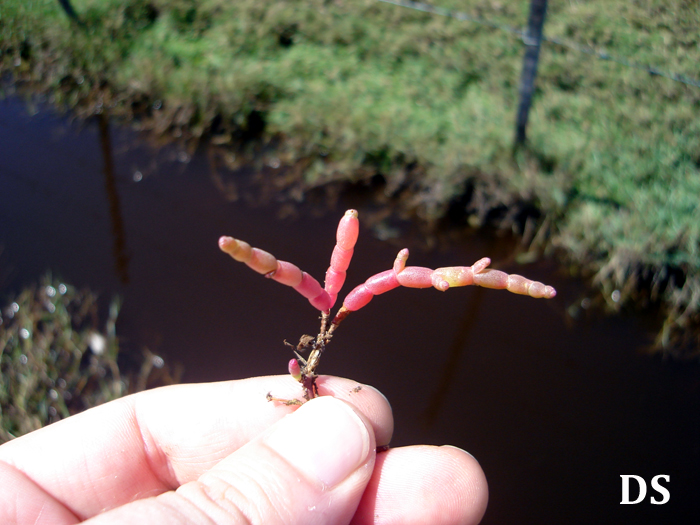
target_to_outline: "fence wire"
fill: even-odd
[[[700,88],[700,80],[688,77],[684,75],[666,71],[655,67],[637,63],[626,58],[610,54],[603,50],[577,44],[554,37],[549,37],[542,35],[542,41],[595,57],[599,59],[614,62],[624,66],[644,71],[652,75],[659,76],[694,87]],[[390,4],[406,8],[456,19],[462,21],[466,21],[489,27],[510,33],[522,40],[525,45],[533,45],[532,40],[525,30],[502,24],[462,12],[454,11],[436,6],[410,0],[376,0],[380,2]]]

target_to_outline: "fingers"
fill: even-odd
[[[135,520],[154,523],[310,524],[319,523],[337,524],[348,523],[354,514],[373,469],[375,457],[375,442],[371,424],[349,404],[329,396],[324,396],[310,401],[274,425],[267,431],[219,463],[196,480],[182,486],[176,491],[128,504],[93,518],[89,523],[98,524],[125,523]]]
[[[273,376],[209,384],[176,385],[132,395],[87,411],[0,446],[0,461],[9,465],[5,476],[0,469],[0,524],[19,500],[44,501],[51,507],[61,506],[81,520],[103,511],[137,499],[158,495],[193,480],[256,437],[296,408],[266,402],[265,395],[271,391],[277,396],[290,398],[301,395],[300,385],[288,376]],[[380,444],[387,444],[393,428],[391,410],[385,398],[372,387],[364,387],[356,392],[357,382],[336,378],[320,377],[319,390],[324,395],[332,395],[354,404],[363,412],[381,440]],[[14,490],[19,486],[5,482],[10,474],[24,476],[33,489]],[[304,435],[310,443],[313,435]]]
[[[119,522],[139,515],[138,520],[200,522],[242,519],[270,523],[302,514],[304,523],[314,523],[318,516],[332,516],[331,523],[346,523],[357,509],[353,521],[356,525],[390,523],[477,523],[483,514],[489,494],[482,470],[471,456],[456,448],[419,446],[393,449],[378,455],[372,475],[372,452],[364,459],[365,437],[349,444],[342,440],[358,434],[334,419],[340,397],[354,406],[370,437],[370,447],[388,444],[393,428],[391,409],[383,396],[372,388],[339,378],[321,376],[317,382],[323,397],[298,408],[266,402],[265,394],[270,391],[282,399],[300,395],[299,385],[287,375],[203,385],[180,385],[137,394],[91,410],[1,446],[0,455],[0,523],[47,519],[55,523],[73,523],[126,504]]]
[[[24,473],[8,464],[0,461],[0,486],[2,490],[0,496],[0,523],[7,524],[34,524],[50,522],[55,525],[76,523],[80,520],[67,508],[39,486]]]
[[[392,449],[377,455],[375,469],[353,521],[353,525],[376,525],[400,523],[404,525],[429,523],[433,525],[461,524],[466,525],[479,523],[485,512],[488,499],[488,489],[484,473],[476,460],[463,450],[454,447],[412,446]]]
[[[317,380],[320,396],[329,395],[346,401],[354,406],[371,422],[378,447],[389,445],[393,434],[393,416],[389,402],[381,393],[372,386],[364,385],[334,376],[319,376]],[[299,396],[298,385],[294,385],[294,392]]]

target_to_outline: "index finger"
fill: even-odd
[[[7,479],[25,476],[33,483],[34,497],[51,497],[81,520],[134,500],[159,494],[196,478],[296,408],[268,402],[265,397],[270,390],[279,397],[299,395],[299,385],[289,376],[269,376],[220,383],[176,385],[135,394],[92,409],[0,446],[0,460],[14,468],[15,473],[5,473]],[[393,428],[391,410],[385,398],[371,386],[356,390],[358,383],[345,379],[322,376],[317,380],[321,395],[332,395],[354,404],[371,422],[379,445],[388,444]],[[4,491],[2,498],[15,499],[10,490]],[[22,497],[33,487],[24,486]],[[2,481],[2,487],[12,486]]]

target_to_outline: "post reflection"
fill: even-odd
[[[99,133],[104,165],[105,188],[109,204],[110,217],[113,240],[113,252],[115,272],[120,282],[125,285],[129,283],[129,258],[126,247],[126,238],[119,197],[117,189],[112,152],[108,117],[104,112],[97,115]]]

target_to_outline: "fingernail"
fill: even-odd
[[[367,428],[362,420],[346,403],[328,396],[324,396],[309,401],[297,410],[280,421],[273,428],[272,433],[265,437],[264,441],[296,468],[312,480],[318,480],[326,486],[332,487],[341,482],[366,461],[370,451],[371,439]]]
[[[478,463],[479,463],[478,459],[472,454],[469,452],[461,448],[451,445],[442,445],[442,447],[451,448],[457,450],[466,454],[471,457]]]

